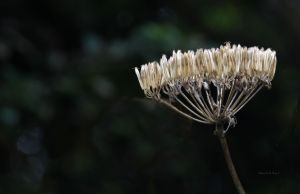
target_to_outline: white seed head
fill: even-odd
[[[237,45],[231,45],[227,43],[219,48],[205,49],[199,49],[195,51],[182,52],[179,50],[173,52],[172,56],[168,59],[164,54],[159,62],[152,62],[141,66],[140,70],[137,68],[134,69],[141,87],[147,97],[156,99],[171,107],[178,112],[187,117],[196,121],[206,123],[214,123],[228,121],[230,126],[234,125],[233,121],[235,121],[234,116],[263,86],[270,86],[275,74],[277,60],[276,57],[276,52],[269,49],[264,50],[263,48],[253,47],[248,48]],[[178,110],[172,103],[177,102],[185,111]],[[164,101],[163,97],[169,97],[169,102]]]

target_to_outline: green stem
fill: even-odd
[[[221,144],[225,159],[227,166],[233,181],[236,188],[239,194],[245,194],[245,191],[241,183],[239,178],[232,160],[231,156],[227,142],[225,135],[224,130],[223,124],[218,124],[220,123],[216,124],[216,128],[214,132],[215,135],[218,136],[219,140]]]

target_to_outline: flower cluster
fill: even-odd
[[[159,63],[155,61],[141,66],[142,69],[134,68],[141,87],[147,97],[152,98],[162,102],[188,117],[203,123],[215,123],[224,120],[232,120],[234,114],[250,100],[262,86],[270,86],[275,73],[276,65],[276,52],[269,49],[264,50],[257,47],[243,47],[239,45],[231,45],[227,43],[219,48],[205,49],[198,49],[196,52],[190,51],[182,53],[181,51],[173,51],[173,55],[168,59],[164,54]],[[182,108],[175,107],[173,101],[178,101]],[[162,99],[165,94],[169,97],[169,102]]]

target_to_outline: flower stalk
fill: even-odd
[[[226,138],[224,131],[224,127],[223,124],[217,123],[216,126],[214,133],[218,138],[220,142],[224,156],[227,166],[235,187],[239,194],[245,194],[245,191],[237,173],[233,162],[231,156],[230,152]]]

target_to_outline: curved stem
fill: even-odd
[[[157,101],[165,105],[173,110],[187,118],[201,123],[210,124],[210,122],[204,121],[193,117],[181,111],[171,104],[164,100],[161,100],[161,99]]]
[[[231,156],[227,142],[225,135],[224,130],[223,124],[216,124],[216,128],[214,132],[215,135],[218,136],[219,140],[220,141],[227,166],[233,181],[236,188],[239,194],[245,194],[245,191],[241,183],[239,178],[232,160]]]
[[[191,101],[181,90],[180,93],[192,107],[196,110],[198,111],[196,112],[198,112],[202,115],[198,115],[198,117],[204,120],[207,120],[207,118],[202,117],[206,115],[203,115],[203,112],[192,102]]]

